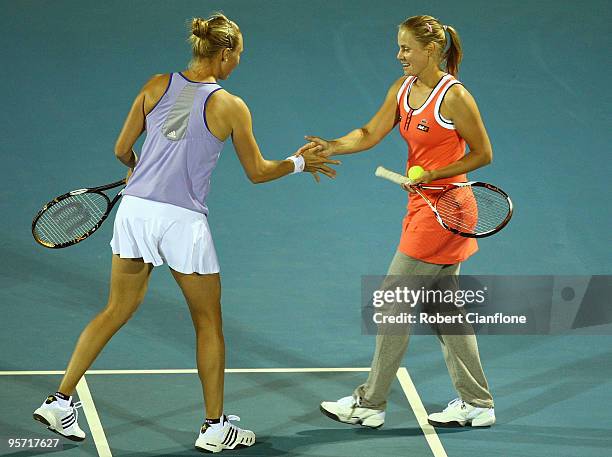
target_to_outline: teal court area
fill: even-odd
[[[258,410],[264,413],[257,422],[258,444],[250,448],[232,452],[239,455],[262,456],[296,455],[311,456],[372,456],[372,449],[380,449],[380,455],[398,455],[408,449],[420,455],[428,455],[428,446],[418,422],[410,411],[408,401],[402,389],[398,388],[389,400],[394,409],[387,418],[396,425],[388,429],[374,430],[331,423],[321,415],[313,403],[319,392],[334,391],[340,381],[348,385],[360,382],[366,369],[298,369],[292,370],[272,369],[228,370],[226,389],[233,391],[232,399],[226,402],[226,410],[239,414],[243,411],[251,415]],[[145,373],[133,372],[128,374],[102,370],[88,374],[77,390],[84,405],[84,412],[92,439],[80,446],[66,445],[62,455],[128,455],[132,456],[175,455],[203,455],[192,446],[197,429],[201,405],[198,399],[201,389],[197,376],[192,370],[171,370]],[[35,392],[38,384],[57,380],[57,375],[37,374],[33,375],[7,375],[2,377],[3,387],[20,388],[26,396]],[[23,435],[40,434],[37,427],[28,427],[20,431]],[[405,392],[410,393],[410,381]],[[431,433],[431,426],[423,425]]]
[[[347,456],[468,456],[487,448],[487,455],[517,457],[529,455],[554,456],[605,456],[610,446],[609,413],[594,402],[595,398],[605,398],[610,387],[610,368],[597,365],[610,357],[605,339],[589,336],[590,343],[600,348],[589,357],[582,357],[583,350],[576,345],[586,337],[547,338],[522,336],[521,341],[489,336],[480,339],[487,343],[483,355],[490,377],[497,379],[496,402],[498,421],[495,427],[482,429],[434,429],[427,424],[425,412],[443,407],[442,394],[451,392],[433,337],[414,337],[418,354],[411,358],[412,369],[401,368],[392,389],[385,426],[376,430],[335,423],[318,412],[318,401],[346,395],[366,378],[368,368],[270,368],[228,369],[226,376],[226,412],[241,416],[240,425],[257,430],[258,442],[254,447],[226,452],[233,455],[342,457]],[[91,370],[76,390],[83,405],[81,422],[89,438],[80,445],[63,440],[61,455],[138,456],[173,456],[202,455],[193,446],[202,414],[200,383],[194,369],[158,369],[154,370]],[[4,397],[4,404],[19,420],[15,422],[2,421],[4,437],[49,437],[37,422],[27,420],[41,393],[51,389],[59,380],[59,372],[0,372],[0,390],[13,393]],[[548,357],[549,363],[527,371],[524,364],[534,364],[555,348],[558,356]],[[3,455],[36,455],[40,453],[5,449]]]
[[[81,445],[62,440],[60,450],[26,450],[7,447],[9,438],[56,438],[32,419],[32,412],[57,385],[82,328],[106,305],[109,284],[111,219],[90,239],[67,249],[49,250],[35,244],[31,235],[32,216],[55,194],[121,179],[126,170],[113,156],[113,145],[132,100],[152,74],[184,70],[190,58],[186,22],[220,9],[241,26],[245,48],[240,65],[222,87],[244,99],[253,114],[255,135],[266,159],[283,159],[300,147],[308,133],[332,139],[364,124],[378,109],[389,87],[403,72],[397,60],[397,25],[410,15],[430,14],[458,29],[465,53],[459,77],[477,101],[493,145],[494,162],[469,177],[498,185],[512,195],[515,216],[501,233],[480,241],[480,251],[461,265],[461,275],[611,275],[612,217],[609,199],[611,94],[608,88],[611,11],[609,1],[440,1],[426,4],[394,0],[329,0],[115,1],[2,1],[1,34],[0,188],[0,456],[200,456],[193,446],[203,418],[202,395],[195,366],[193,326],[183,299],[166,266],[154,270],[145,301],[131,321],[111,340],[81,384],[76,397],[86,405],[78,419],[88,436]],[[406,193],[373,176],[378,164],[401,172],[406,164],[407,146],[396,131],[371,151],[342,158],[337,178],[316,184],[306,173],[255,187],[245,176],[230,141],[225,145],[211,183],[209,223],[221,265],[226,362],[225,411],[242,417],[239,425],[257,432],[257,444],[251,448],[224,452],[222,456],[399,457],[609,457],[612,453],[612,332],[609,319],[555,335],[479,335],[480,357],[495,400],[496,426],[486,429],[430,429],[423,415],[442,410],[455,395],[436,337],[414,335],[391,390],[386,426],[378,430],[346,426],[321,415],[319,402],[344,397],[367,378],[375,337],[361,333],[361,281],[364,276],[384,275],[396,249],[406,205]]]

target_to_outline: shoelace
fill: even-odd
[[[71,406],[75,416],[75,423],[77,423],[78,419],[78,408],[82,408],[82,402],[80,401],[76,402],[74,402]]]
[[[459,398],[456,398],[451,401],[448,404],[444,411],[446,411],[452,408],[453,408],[459,404],[461,404],[461,406],[460,406],[462,409],[465,408],[465,402]]]
[[[347,397],[343,398],[338,401],[338,404],[349,407],[353,409],[361,407],[361,398],[358,397],[357,399],[351,396],[352,397]]]
[[[78,408],[83,408],[81,400],[77,402],[73,402],[65,408],[68,412],[61,417],[62,427],[66,428],[70,428],[74,425],[78,424],[78,415],[79,417]]]

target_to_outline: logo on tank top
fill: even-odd
[[[174,130],[172,131],[170,131],[167,135],[168,138],[172,139],[176,139],[176,131]]]
[[[425,125],[427,124],[427,120],[426,119],[422,119],[417,126],[417,129],[422,131],[424,132],[428,132],[429,130],[429,126]]]

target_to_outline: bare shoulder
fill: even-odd
[[[248,108],[243,99],[238,96],[232,94],[224,89],[220,89],[211,96],[210,105],[215,107],[213,109],[218,109],[230,115],[232,115],[248,113]]]
[[[461,124],[465,129],[465,123],[481,122],[479,109],[475,100],[469,91],[462,84],[454,84],[447,92],[444,97],[440,111],[441,115],[454,122],[458,129]]]
[[[404,75],[403,75],[395,81],[392,87],[398,87],[398,88],[411,76]]]
[[[403,76],[399,78],[390,86],[389,92],[391,94],[396,94],[404,83],[409,77],[410,76]]]
[[[161,90],[163,93],[167,87],[170,79],[170,74],[157,74],[150,77],[143,87],[143,92],[152,94]]]
[[[240,97],[236,95],[234,95],[228,92],[224,91],[226,95],[228,105],[235,109],[241,110],[248,109],[246,102]]]
[[[158,102],[164,94],[168,86],[170,79],[170,74],[158,74],[152,76],[145,84],[142,89],[140,95],[143,99],[144,112],[149,113]]]
[[[459,108],[463,106],[475,104],[475,100],[468,90],[461,84],[455,84],[446,92],[444,99],[444,105],[450,109]]]
[[[213,93],[207,103],[206,114],[209,128],[213,134],[223,141],[238,128],[252,125],[249,111],[245,103],[241,98],[230,93],[224,89],[220,89]]]

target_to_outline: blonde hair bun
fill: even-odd
[[[202,18],[194,18],[192,21],[192,34],[200,38],[205,39],[208,32],[209,26],[209,21]]]
[[[188,39],[192,46],[193,59],[210,58],[224,49],[233,49],[238,41],[240,34],[240,30],[237,25],[220,12],[212,14],[206,19],[200,17],[191,19],[191,33]]]

